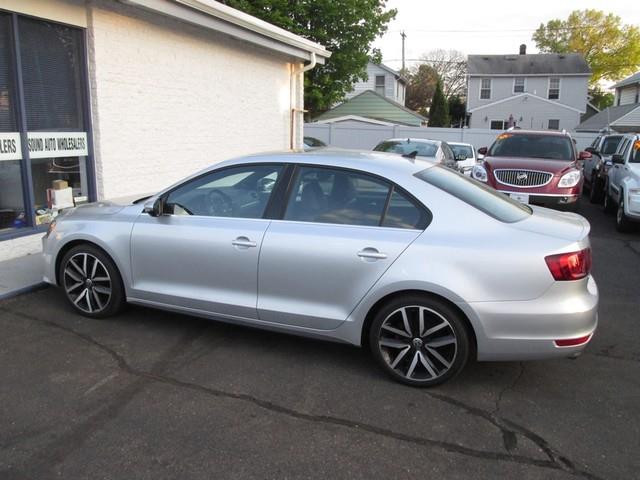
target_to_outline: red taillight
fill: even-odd
[[[591,334],[585,336],[577,338],[557,340],[553,342],[559,347],[568,347],[581,345],[586,343],[591,339]]]
[[[584,278],[590,273],[592,263],[590,247],[579,251],[547,256],[545,260],[554,279],[558,281],[565,281],[578,280]]]

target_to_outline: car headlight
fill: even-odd
[[[488,178],[488,176],[487,171],[484,166],[480,164],[475,164],[477,165],[474,165],[472,170],[471,177],[475,179],[482,182],[487,182]]]
[[[581,178],[581,172],[577,170],[572,170],[561,177],[557,187],[567,188],[576,186],[579,182]]]

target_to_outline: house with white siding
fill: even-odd
[[[320,45],[213,0],[1,0],[0,5],[0,261],[40,250],[42,234],[61,209],[87,202],[155,192],[203,168],[232,157],[263,151],[302,148],[304,72],[326,61],[331,53]]]
[[[640,132],[640,71],[621,81],[616,84],[612,87],[615,91],[614,104],[586,120],[576,127],[576,131],[593,132],[599,132],[607,130],[611,130],[619,132]]]
[[[352,91],[346,94],[345,98],[350,99],[368,90],[374,91],[380,95],[390,99],[397,103],[404,106],[405,102],[407,81],[400,73],[382,64],[376,64],[370,61],[367,66],[367,80],[357,82],[354,86]]]
[[[580,123],[581,117],[586,111],[588,99],[588,82],[592,72],[582,56],[578,54],[526,54],[526,45],[521,45],[519,55],[469,55],[468,60],[467,91],[467,110],[469,127],[501,130],[513,126],[531,129],[572,130]]]

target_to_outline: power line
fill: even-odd
[[[495,33],[518,32],[534,32],[538,30],[538,28],[518,29],[473,29],[455,30],[433,29],[403,29],[402,31],[416,32],[431,33]],[[544,26],[545,31],[568,31],[590,29],[601,29],[601,27],[596,25],[583,25],[581,26],[569,26],[565,27],[551,28]],[[391,29],[386,32],[390,33],[398,32],[402,30]]]

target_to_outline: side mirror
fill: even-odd
[[[592,157],[592,154],[588,151],[581,151],[579,154],[578,158],[579,160],[583,160],[588,159]]]
[[[463,154],[459,154],[461,155],[457,155],[455,158],[456,161],[463,161],[467,159],[467,156]]]
[[[148,214],[153,217],[158,217],[163,215],[163,211],[164,205],[161,196],[153,201],[149,201],[144,204],[143,212]]]
[[[624,159],[623,155],[619,154],[613,154],[611,158],[613,164],[624,164]]]
[[[477,150],[477,151],[479,155],[483,155],[483,156],[487,154],[488,148],[486,147],[482,147]]]

